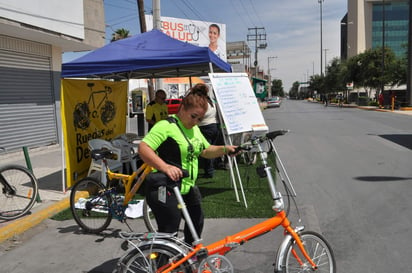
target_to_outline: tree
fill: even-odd
[[[309,82],[309,89],[313,91],[313,92],[315,91],[319,94],[326,94],[325,81],[325,79],[323,75],[319,75],[317,74],[312,76],[311,75]]]
[[[399,77],[397,77],[395,71],[399,71],[396,67],[398,64],[395,55],[391,49],[385,47],[384,50],[380,48],[369,49],[349,59],[347,63],[347,78],[351,81],[353,81],[355,87],[364,87],[370,96],[371,89],[381,90],[383,85],[394,85],[399,82]],[[382,70],[383,59],[384,61],[384,66]],[[382,54],[384,54],[384,58],[382,58]]]
[[[326,88],[325,87],[327,93],[335,93],[340,92],[346,90],[346,83],[343,76],[345,70],[343,67],[339,58],[334,58],[330,63],[330,64],[327,68],[326,77],[325,75],[324,84]]]
[[[130,37],[129,36],[130,31],[123,28],[119,29],[117,29],[112,35],[111,43],[112,42],[122,39]]]
[[[285,97],[284,96],[284,92],[282,80],[278,79],[274,79],[272,82],[271,90],[271,94],[275,96]]]
[[[289,92],[289,94],[290,98],[294,98],[298,99],[299,97],[299,82],[297,81],[295,81],[292,86]]]

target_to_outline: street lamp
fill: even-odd
[[[327,51],[330,50],[325,48],[324,50],[325,58],[325,68],[324,66],[325,71],[325,75],[326,75],[327,67]]]
[[[323,76],[323,61],[322,57],[323,53],[323,49],[322,40],[323,42],[322,35],[322,3],[325,1],[323,0],[318,0],[318,2],[320,5],[320,75]]]

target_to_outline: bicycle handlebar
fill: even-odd
[[[250,144],[251,145],[255,145],[258,143],[260,143],[265,141],[268,139],[272,140],[276,138],[278,136],[284,135],[290,131],[288,130],[287,130],[281,129],[283,130],[278,130],[270,132],[262,136],[257,136],[253,137],[250,141],[243,143],[236,148],[234,152],[229,153],[229,155],[231,155],[236,154],[242,150],[251,150]]]
[[[281,130],[273,131],[266,134],[266,138],[268,138],[272,140],[278,136],[283,135],[284,135],[290,131],[291,130],[287,130],[283,129]]]

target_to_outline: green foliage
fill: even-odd
[[[272,82],[271,89],[271,94],[274,96],[284,97],[285,95],[284,91],[283,86],[282,80],[278,79],[274,79]]]
[[[346,83],[344,80],[344,74],[346,71],[341,63],[341,60],[338,58],[334,58],[330,63],[326,70],[327,70],[324,81],[325,88],[328,93],[337,93],[342,91],[346,89]]]
[[[310,77],[309,86],[310,89],[314,91],[317,91],[317,93],[324,94],[326,93],[326,88],[324,78],[324,76],[318,75],[314,75]]]
[[[316,90],[318,94],[331,94],[346,91],[346,83],[353,82],[355,88],[364,88],[367,90],[380,90],[384,84],[394,86],[406,83],[407,75],[407,56],[397,58],[392,49],[384,47],[384,51],[380,48],[369,49],[364,52],[350,58],[343,62],[337,58],[333,59],[327,67],[325,75],[312,75],[309,82],[310,93]]]
[[[123,28],[119,29],[117,29],[112,35],[111,43],[112,42],[122,39],[130,37],[129,36],[130,31]]]
[[[292,86],[290,90],[289,91],[289,96],[292,98],[299,98],[299,85],[300,85],[298,81],[295,81]]]

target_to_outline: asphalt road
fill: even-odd
[[[354,109],[325,108],[319,104],[302,101],[284,101],[280,108],[264,110],[265,121],[271,130],[290,129],[290,133],[277,139],[278,149],[298,194],[297,200],[303,220],[307,227],[321,232],[328,240],[334,249],[339,272],[358,273],[412,272],[412,266],[409,262],[412,252],[410,244],[412,214],[411,209],[412,156],[412,116]],[[111,229],[102,236],[82,234],[74,222],[47,220],[40,225],[13,240],[0,244],[0,271],[12,273],[25,272],[112,272],[115,261],[125,252],[121,247],[121,240],[115,237],[117,229],[126,227],[114,221]],[[237,249],[228,256],[235,265],[236,272],[260,273],[273,272],[272,262],[281,236],[280,232],[276,231],[265,235]],[[249,226],[260,219],[207,219],[204,235],[205,244]],[[131,124],[137,121],[133,118]]]
[[[304,204],[313,204],[323,234],[328,238],[335,252],[339,272],[356,273],[412,272],[412,266],[409,260],[412,255],[412,250],[410,246],[412,231],[412,202],[410,197],[412,193],[412,116],[383,112],[331,107],[326,108],[318,104],[301,101],[285,101],[280,109],[265,110],[266,121],[272,128],[286,128],[291,130],[290,134],[279,139],[279,152],[284,156],[284,160],[299,195],[299,203]]]

